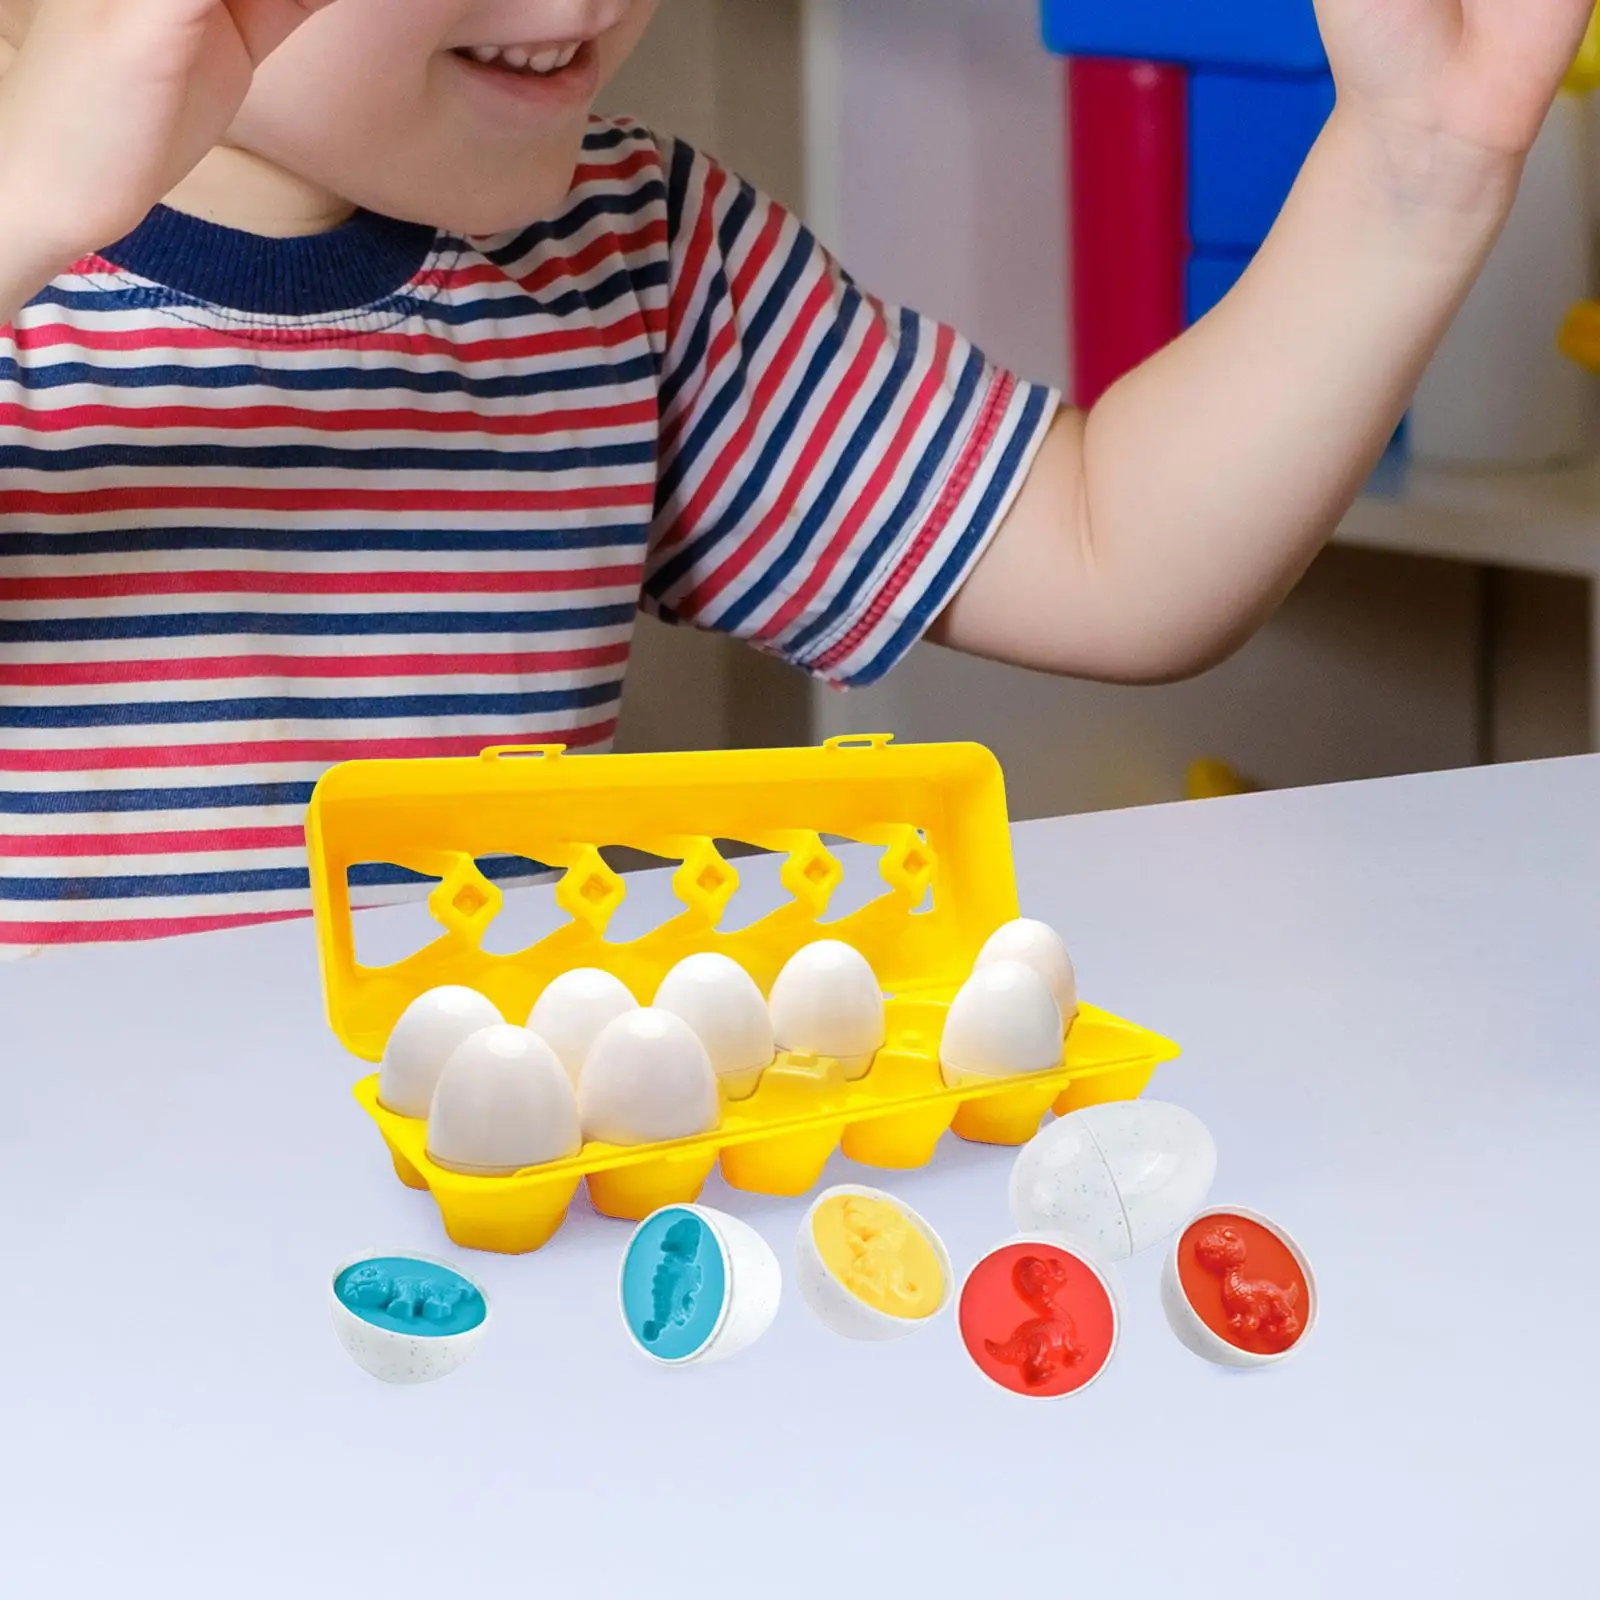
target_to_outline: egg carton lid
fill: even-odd
[[[573,755],[560,745],[492,748],[473,758],[353,762],[329,770],[315,789],[306,821],[311,882],[328,1015],[335,1033],[355,1055],[376,1062],[399,1014],[422,992],[448,984],[475,988],[511,1017],[525,1016],[548,983],[563,971],[586,965],[613,972],[643,1000],[678,961],[698,951],[717,950],[740,962],[766,991],[793,952],[818,938],[838,938],[860,949],[889,993],[953,989],[969,974],[986,938],[1019,915],[1003,775],[995,755],[976,743],[896,745],[890,735],[834,738],[817,748],[638,755]],[[356,958],[349,869],[373,861],[393,864],[438,882],[427,903],[441,936],[397,965],[373,969]],[[482,948],[504,894],[479,868],[480,859],[511,854],[559,873],[555,900],[571,921],[525,951],[497,956]],[[626,881],[602,855],[602,847],[626,848],[679,862],[671,883],[682,912],[630,944],[608,942],[605,931],[628,893]],[[725,933],[719,927],[740,881],[716,841],[733,840],[780,854],[788,903],[749,927]],[[824,835],[880,847],[884,894],[842,921],[822,922],[845,873]]]

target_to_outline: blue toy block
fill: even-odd
[[[1057,54],[1143,59],[1192,66],[1253,69],[1282,72],[1326,73],[1328,67],[1312,0],[1042,0],[1046,45]]]
[[[1191,257],[1187,267],[1186,312],[1189,324],[1193,325],[1222,301],[1238,282],[1253,257],[1253,252],[1219,253],[1197,253]]]
[[[1204,71],[1191,75],[1189,144],[1190,232],[1195,248],[1205,251],[1248,251],[1260,246],[1270,231],[1311,149],[1333,109],[1336,91],[1331,77],[1277,77]]]

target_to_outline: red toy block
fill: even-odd
[[[1182,68],[1132,61],[1075,58],[1068,64],[1070,100],[1075,370],[1075,399],[1080,406],[1091,406],[1115,381],[1174,339],[1185,327],[1187,239],[1187,81]]]

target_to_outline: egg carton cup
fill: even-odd
[[[938,1058],[946,1013],[990,935],[1019,915],[1003,777],[994,755],[976,744],[895,746],[888,735],[867,735],[812,749],[573,757],[557,746],[490,750],[477,759],[355,762],[334,769],[320,781],[308,814],[308,848],[329,1021],[351,1053],[377,1063],[394,1022],[420,993],[449,984],[473,988],[517,1020],[560,973],[585,966],[611,971],[643,1002],[685,956],[715,950],[740,963],[765,994],[795,951],[822,938],[848,942],[868,960],[886,995],[886,1043],[867,1069],[822,1057],[781,1054],[746,1099],[724,1094],[719,1127],[694,1139],[627,1149],[592,1142],[572,1159],[493,1179],[448,1172],[428,1160],[426,1123],[394,1115],[378,1104],[375,1075],[357,1085],[356,1097],[377,1123],[403,1183],[433,1192],[452,1240],[468,1248],[521,1255],[552,1238],[581,1186],[601,1213],[634,1222],[667,1205],[693,1203],[715,1167],[738,1190],[790,1197],[810,1191],[837,1150],[868,1166],[901,1170],[926,1165],[946,1133],[999,1146],[1025,1144],[1048,1113],[1140,1096],[1158,1065],[1179,1054],[1172,1042],[1086,1005],[1068,1031],[1061,1066],[1025,1077],[947,1083]],[[357,961],[348,875],[362,863],[389,863],[438,880],[427,904],[442,936],[406,961],[381,969]],[[566,925],[516,955],[489,954],[483,941],[504,900],[478,863],[500,854],[548,865]],[[623,943],[606,937],[629,886],[601,852],[611,846],[679,862],[669,881],[680,909],[642,937]],[[722,925],[741,878],[720,841],[737,841],[777,855],[787,903],[749,926],[726,932]],[[883,894],[855,912],[829,921],[826,911],[847,873],[828,842],[837,837],[878,849]]]
[[[380,1105],[376,1075],[358,1084],[355,1097],[378,1125],[402,1183],[433,1194],[451,1240],[469,1249],[519,1255],[539,1249],[556,1234],[580,1188],[586,1184],[590,1202],[602,1215],[637,1222],[665,1206],[693,1204],[717,1166],[731,1188],[784,1198],[805,1195],[817,1184],[837,1151],[864,1166],[905,1171],[928,1165],[947,1132],[974,1142],[1013,1147],[1027,1143],[1051,1110],[1063,1115],[1090,1105],[1138,1098],[1159,1064],[1177,1056],[1177,1046],[1109,1014],[1085,1006],[1067,1037],[1062,1067],[1026,1077],[945,1083],[936,1058],[940,1004],[890,1001],[888,1043],[864,1078],[850,1081],[840,1063],[823,1058],[780,1055],[749,1099],[725,1101],[719,1128],[696,1138],[634,1148],[590,1143],[575,1157],[505,1177],[477,1177],[446,1170],[427,1157],[427,1122],[398,1116]]]

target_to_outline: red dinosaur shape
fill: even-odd
[[[1288,1349],[1300,1335],[1302,1324],[1298,1309],[1299,1285],[1292,1283],[1286,1288],[1270,1281],[1246,1279],[1242,1270],[1249,1253],[1244,1239],[1233,1227],[1221,1226],[1205,1234],[1195,1245],[1195,1258],[1204,1269],[1221,1279],[1222,1305],[1232,1332],[1241,1339],[1252,1339],[1274,1354]]]
[[[1070,1280],[1066,1268],[1060,1261],[1027,1255],[1016,1262],[1012,1277],[1017,1294],[1041,1315],[1020,1325],[1003,1345],[987,1339],[984,1345],[990,1357],[1001,1364],[1019,1369],[1026,1385],[1038,1388],[1086,1358],[1073,1317],[1062,1301]]]

